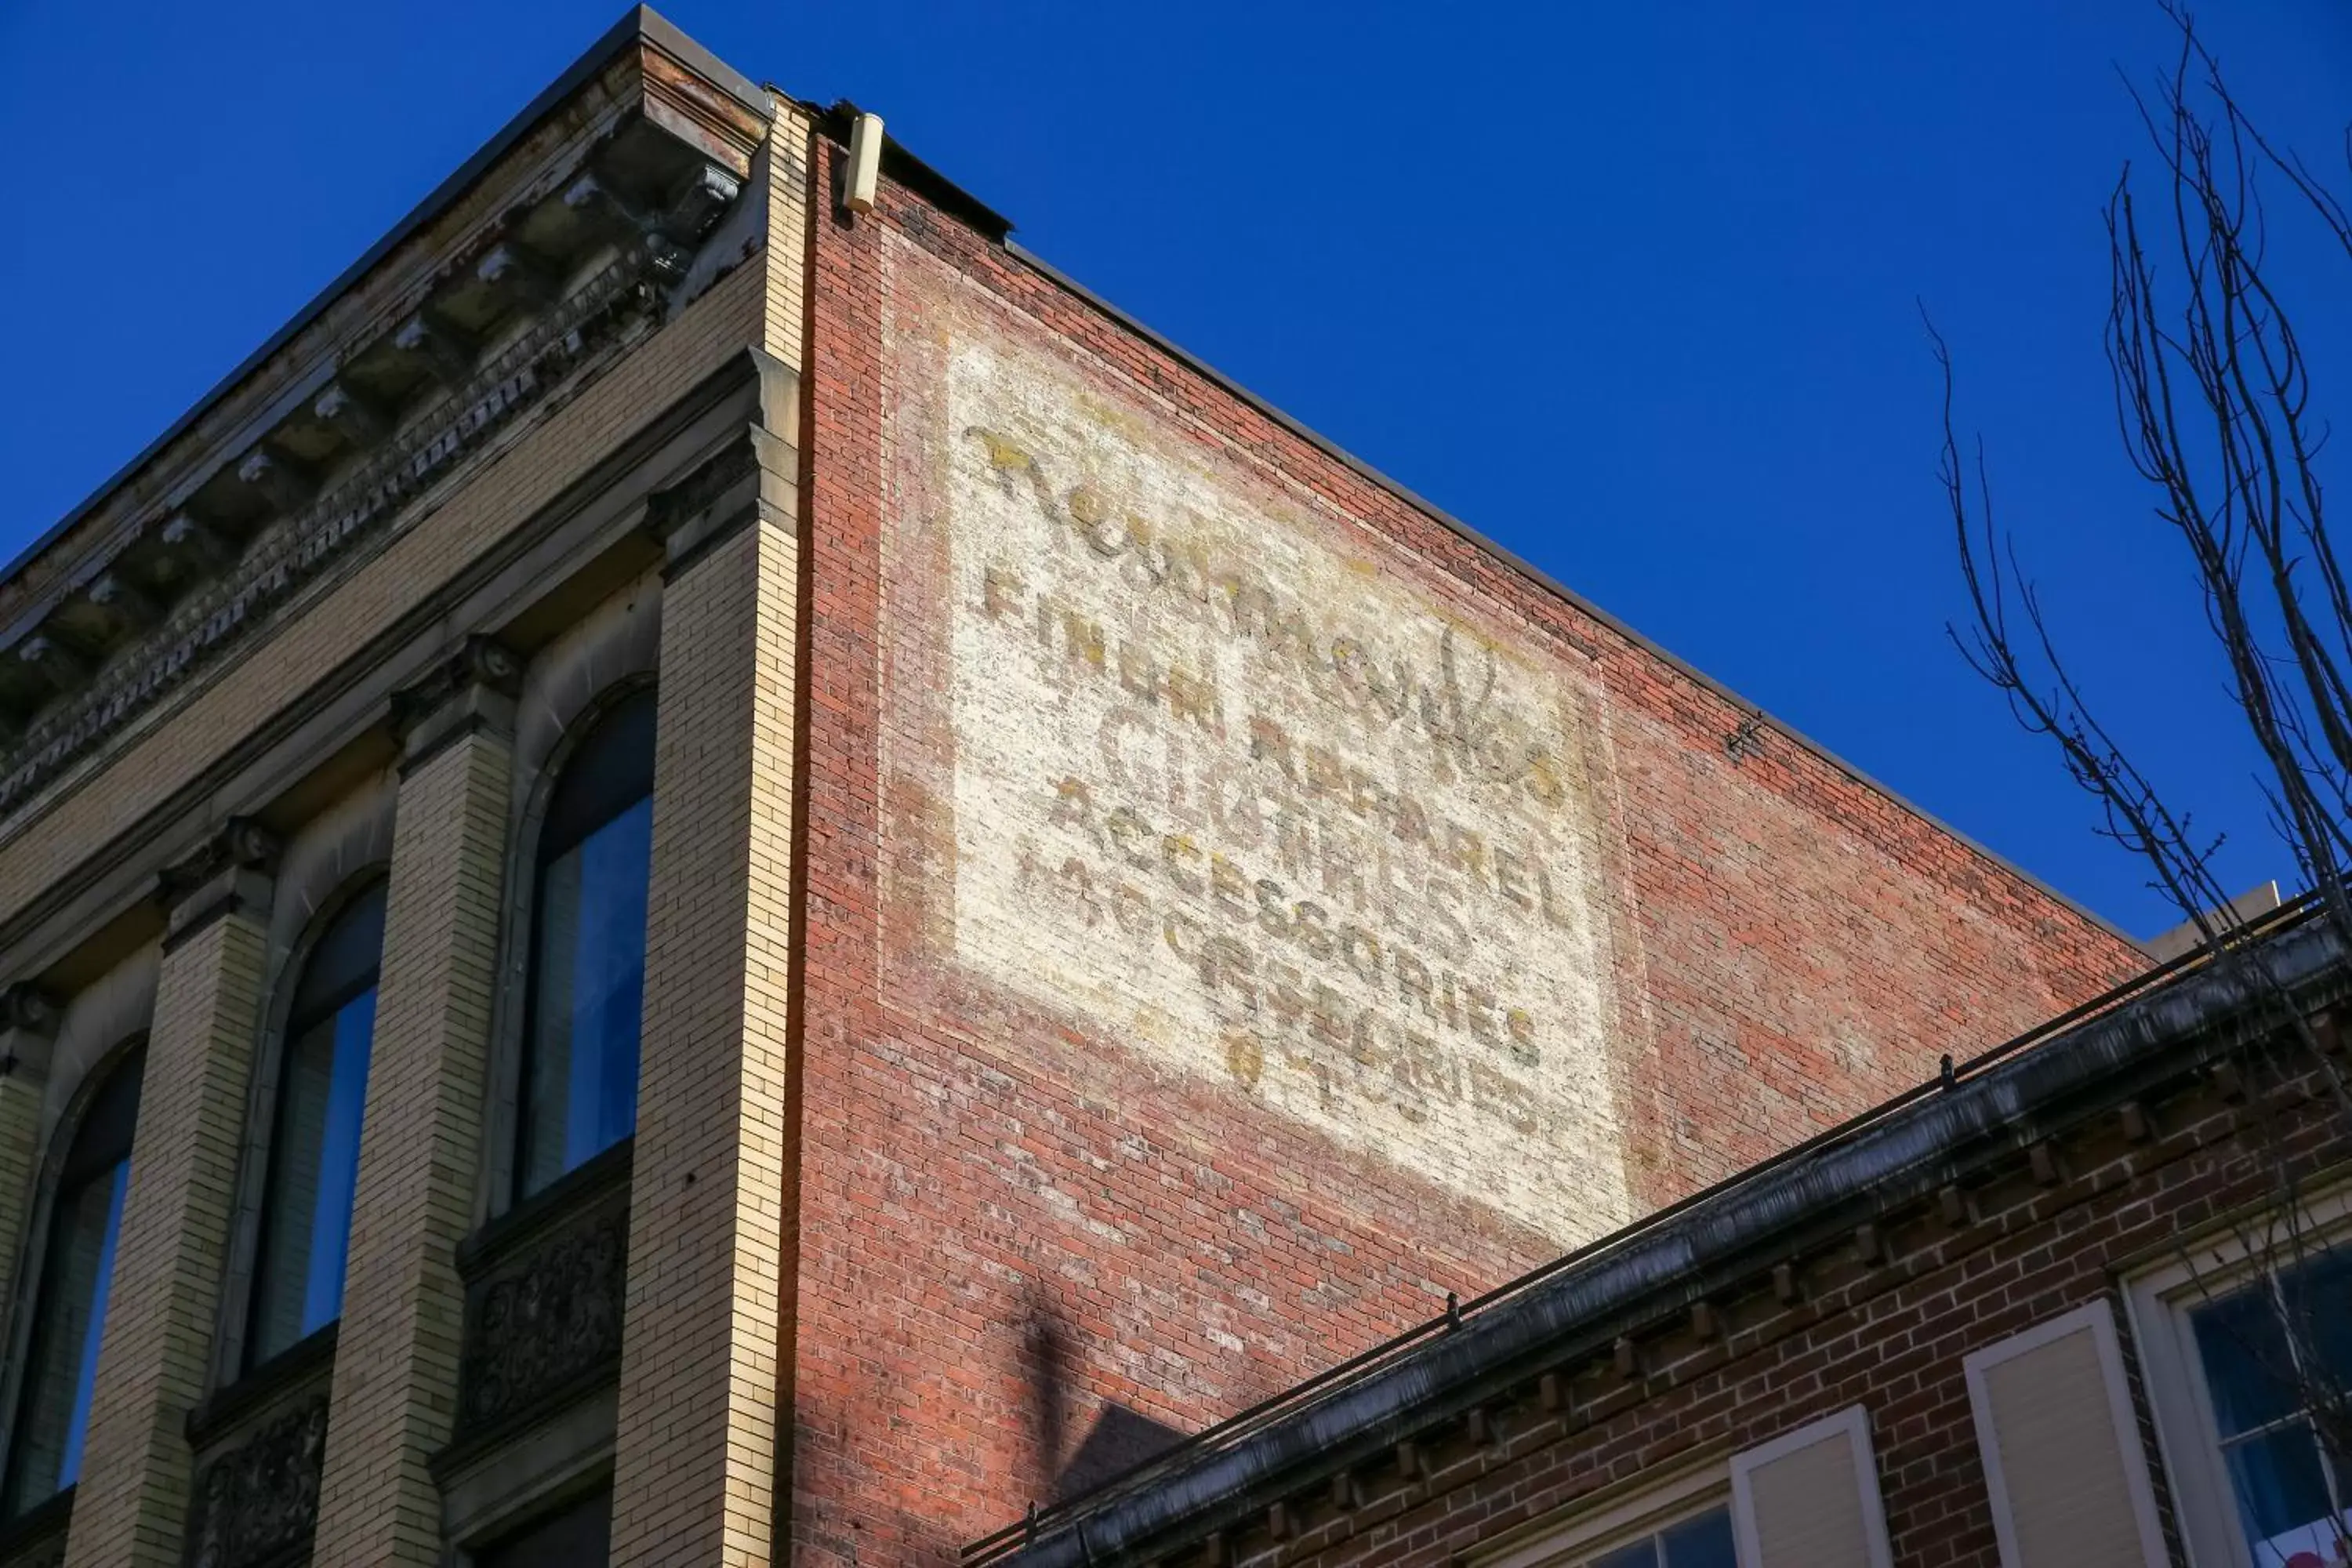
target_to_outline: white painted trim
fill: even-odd
[[[1628,1543],[1610,1538],[1652,1532],[1729,1501],[1728,1473],[1725,1460],[1719,1456],[1627,1495],[1622,1487],[1608,1489],[1616,1501],[1580,1500],[1535,1524],[1514,1531],[1505,1542],[1464,1560],[1466,1568],[1552,1568],[1571,1559]]]
[[[2256,1568],[2242,1538],[2236,1504],[2219,1447],[2218,1427],[2204,1374],[2185,1319],[2189,1308],[2226,1296],[2250,1281],[2259,1266],[2236,1231],[2224,1225],[2124,1280],[2126,1308],[2157,1430],[2158,1453],[2174,1499],[2176,1520],[2191,1568]],[[2323,1194],[2305,1205],[2301,1220],[2310,1242],[2324,1248],[2352,1244],[2352,1184]]]
[[[1751,1476],[1754,1470],[1789,1454],[1842,1435],[1849,1441],[1865,1532],[1867,1554],[1873,1568],[1894,1568],[1871,1438],[1867,1407],[1856,1405],[1737,1455],[1730,1460],[1736,1549],[1742,1568],[1760,1568],[1762,1554],[1756,1529]]]
[[[2001,1563],[2005,1568],[2026,1568],[2018,1543],[1985,1373],[1988,1368],[2083,1331],[2091,1332],[2104,1381],[2119,1457],[2147,1568],[2169,1568],[2137,1421],[2130,1400],[2112,1307],[2105,1298],[2047,1321],[2009,1339],[1968,1353],[1962,1363],[1990,1497]]]

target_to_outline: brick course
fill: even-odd
[[[2233,1100],[2198,1082],[2045,1142],[2054,1180],[2038,1179],[2021,1151],[1952,1213],[1937,1204],[1885,1215],[1875,1258],[1847,1246],[1797,1259],[1794,1303],[1780,1303],[1765,1279],[1711,1304],[1716,1332],[1700,1339],[1677,1319],[1640,1336],[1635,1375],[1622,1376],[1610,1357],[1562,1365],[1563,1412],[1546,1412],[1529,1390],[1495,1408],[1483,1443],[1458,1422],[1433,1426],[1420,1444],[1414,1474],[1388,1464],[1358,1473],[1346,1507],[1320,1488],[1285,1505],[1285,1540],[1257,1531],[1230,1543],[1229,1562],[1305,1566],[1445,1564],[1512,1530],[1711,1456],[1719,1459],[1856,1403],[1867,1407],[1894,1561],[1930,1568],[1998,1568],[2000,1560],[1962,1362],[1966,1355],[2091,1301],[2108,1300],[2124,1322],[2118,1277],[2175,1256],[2180,1240],[2276,1198],[2285,1180],[2312,1194],[2344,1173],[2352,1141],[2319,1072],[2308,1065],[2264,1084],[2259,1106]],[[2174,1561],[2182,1553],[2129,1332],[2123,1335],[2126,1371],[2141,1419],[2141,1447]],[[2135,1136],[2133,1118],[2151,1124],[2151,1135]]]
[[[1734,763],[1724,742],[1747,715],[1728,700],[1301,439],[950,216],[887,183],[876,216],[815,224],[809,350],[809,542],[814,557],[805,1091],[793,1532],[812,1562],[928,1558],[1044,1499],[1106,1401],[1189,1428],[1248,1403],[1557,1251],[1541,1237],[1382,1161],[1255,1114],[1244,1096],[1170,1077],[1125,1043],[951,975],[877,965],[907,938],[881,869],[911,829],[889,816],[883,754],[915,720],[892,706],[879,670],[905,611],[887,602],[894,443],[925,438],[895,419],[884,339],[893,310],[963,287],[1019,313],[1017,331],[1115,397],[1145,401],[1188,440],[1261,468],[1356,522],[1369,552],[1469,620],[1499,625],[1599,687],[1619,792],[1609,821],[1630,1174],[1643,1208],[1694,1190],[1932,1072],[1938,1050],[1979,1047],[2109,985],[2145,962],[2126,943],[1815,752],[1768,728],[1759,754]],[[827,189],[837,148],[821,142],[816,188]],[[1033,912],[1030,941],[1060,941]]]
[[[1197,1427],[1554,1254],[1557,1233],[1352,1129],[1276,1114],[1264,1094],[1171,1068],[1168,1042],[1021,988],[1020,969],[1076,957],[1120,1006],[1152,1001],[1118,956],[1096,957],[1043,900],[957,907],[958,866],[931,833],[944,805],[892,759],[939,747],[943,707],[988,673],[911,658],[944,610],[906,548],[927,496],[905,479],[943,433],[909,413],[910,344],[982,343],[1056,368],[1088,410],[1292,508],[1366,576],[1558,687],[1588,795],[1599,1041],[1613,1140],[1595,1155],[1635,1213],[1696,1190],[1931,1072],[1938,1051],[1977,1048],[2106,987],[2142,963],[2128,943],[1780,731],[1728,755],[1743,708],[1297,434],[944,210],[887,181],[880,210],[851,223],[831,208],[838,147],[788,104],[755,171],[767,201],[764,248],[404,527],[399,536],[29,813],[0,848],[0,906],[22,906],[168,808],[250,734],[281,719],[734,353],[756,344],[800,375],[800,518],[765,517],[680,563],[664,590],[651,914],[615,1458],[614,1561],[760,1563],[791,1552],[813,1562],[930,1562],[1055,1489],[1109,1405],[1176,1429]],[[478,734],[424,762],[402,785],[377,1044],[321,1501],[319,1562],[437,1561],[440,1503],[425,1462],[449,1435],[459,1327],[453,1247],[474,1218],[511,780],[501,742]],[[110,1317],[73,1563],[176,1559],[188,1477],[180,1418],[202,1394],[258,1004],[259,939],[232,915],[167,958],[120,1269],[163,1281]],[[1698,1430],[1729,1434],[1764,1371],[1709,1370],[1666,1366]],[[1822,1376],[1822,1347],[1741,1321],[1728,1342],[1779,1379]],[[954,921],[986,930],[999,975],[949,962]],[[1501,1502],[1460,1492],[1465,1516],[1518,1510],[1540,1487]],[[1624,1456],[1657,1451],[1629,1408]],[[1895,1442],[1932,1411],[1900,1402]],[[2039,1300],[2073,1285],[2019,1275]]]

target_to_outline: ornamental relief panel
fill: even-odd
[[[524,1239],[512,1253],[485,1264],[467,1286],[458,1431],[461,1437],[521,1414],[601,1371],[618,1370],[626,1257],[627,1189],[622,1186],[616,1203],[608,1198],[548,1234]]]
[[[191,1568],[257,1568],[294,1558],[307,1549],[316,1524],[329,1405],[323,1391],[271,1418],[236,1445],[200,1461],[192,1495],[187,1555]]]

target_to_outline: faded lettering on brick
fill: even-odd
[[[887,595],[924,599],[937,654],[895,658],[894,699],[929,717],[952,850],[936,857],[933,936],[961,969],[1208,1082],[1567,1241],[1598,1235],[1632,1216],[1608,1054],[1612,969],[1601,889],[1601,813],[1567,670],[1449,605],[1343,518],[1253,473],[1144,405],[1115,403],[1072,367],[1003,334],[975,331],[905,345],[898,437],[907,465]]]

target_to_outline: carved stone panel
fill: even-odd
[[[26,1547],[24,1553],[6,1559],[6,1568],[62,1568],[65,1559],[67,1541],[60,1535]]]
[[[469,1269],[458,1429],[461,1436],[506,1422],[604,1373],[616,1373],[620,1355],[627,1230],[627,1188],[625,1184],[562,1206],[575,1210],[477,1259]]]
[[[0,1568],[61,1568],[65,1556],[73,1500],[70,1489],[0,1526]]]
[[[192,1568],[257,1568],[295,1559],[306,1550],[315,1527],[329,1405],[323,1390],[242,1435],[239,1441],[201,1460],[192,1499],[187,1559]]]

